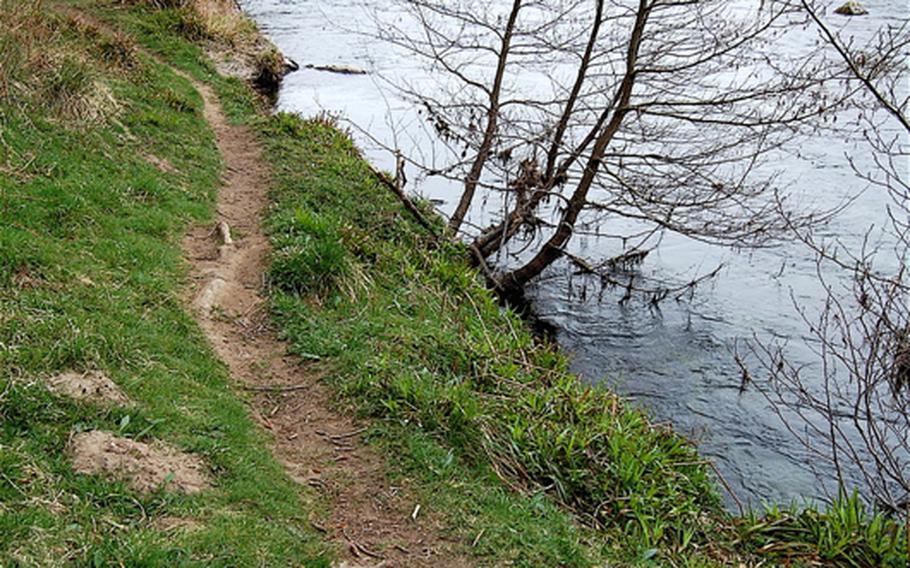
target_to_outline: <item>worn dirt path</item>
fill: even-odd
[[[255,393],[252,411],[274,438],[273,451],[295,481],[311,486],[329,510],[310,521],[343,551],[343,566],[470,566],[470,562],[458,553],[458,544],[446,538],[441,524],[430,515],[411,517],[417,503],[406,489],[390,484],[381,457],[358,440],[364,426],[333,407],[330,389],[320,382],[320,369],[287,354],[287,346],[280,341],[268,321],[267,306],[262,294],[269,243],[260,223],[268,202],[269,171],[254,135],[245,126],[229,125],[213,92],[208,87],[189,78],[205,100],[205,117],[212,127],[227,169],[218,198],[216,225],[195,228],[184,238],[184,247],[192,268],[193,284],[190,297],[192,309],[217,354],[229,368],[238,387]]]
[[[186,300],[220,359],[228,366],[236,387],[253,394],[250,412],[272,435],[272,452],[295,482],[308,486],[320,497],[309,522],[342,553],[339,568],[420,567],[460,567],[474,565],[460,551],[460,543],[448,536],[438,516],[424,512],[412,517],[418,502],[407,488],[390,483],[383,458],[358,439],[366,426],[336,408],[330,388],[320,381],[325,370],[290,355],[269,322],[267,303],[262,294],[270,246],[261,224],[267,207],[270,172],[257,139],[246,126],[229,124],[213,89],[173,67],[173,71],[191,83],[204,99],[204,117],[214,131],[217,146],[226,166],[217,200],[217,215],[215,225],[194,227],[183,239],[183,247],[191,268],[192,284]],[[116,33],[108,24],[73,6],[56,5],[57,9],[75,19],[86,21],[107,34]],[[168,65],[151,52],[147,55]]]

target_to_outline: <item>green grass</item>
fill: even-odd
[[[374,421],[368,437],[388,458],[391,473],[414,486],[425,510],[442,516],[452,536],[464,543],[478,565],[561,566],[637,565],[704,566],[759,562],[794,565],[905,566],[907,541],[901,524],[864,509],[854,497],[825,510],[773,510],[736,520],[721,510],[714,482],[692,446],[607,391],[585,389],[566,369],[566,359],[549,347],[537,344],[515,314],[501,308],[467,264],[462,246],[431,246],[421,229],[371,175],[349,138],[328,121],[264,115],[262,103],[240,82],[219,77],[199,46],[186,38],[176,11],[81,0],[79,4],[115,23],[138,42],[216,89],[230,117],[259,131],[275,175],[268,225],[276,252],[270,276],[275,319],[298,356],[322,360],[340,398]],[[325,563],[320,546],[306,528],[307,503],[286,497],[297,493],[262,447],[263,440],[229,390],[225,374],[182,309],[178,291],[184,274],[177,244],[187,222],[209,219],[219,165],[210,134],[199,116],[200,100],[184,81],[147,60],[138,71],[103,71],[98,59],[76,58],[91,76],[106,78],[122,107],[115,115],[79,112],[64,125],[59,118],[93,97],[64,97],[61,103],[4,104],[3,136],[11,150],[4,153],[0,239],[0,377],[2,419],[0,497],[0,553],[40,563],[64,550],[80,563],[175,564],[257,565]],[[217,472],[217,488],[206,497],[141,496],[103,480],[72,475],[60,451],[70,431],[97,426],[146,439],[164,439],[205,456]],[[139,403],[138,410],[117,409],[101,413],[52,396],[32,378],[71,367],[105,369]],[[190,533],[162,533],[153,520],[171,516],[196,518],[201,526]],[[181,173],[163,175],[144,162],[143,151],[168,159]],[[65,80],[90,92],[96,83],[82,80]]]
[[[12,96],[0,97],[0,538],[0,565],[169,565],[289,565],[328,566],[324,548],[308,527],[308,501],[268,452],[264,436],[249,418],[247,408],[232,392],[227,373],[185,311],[182,296],[187,276],[179,242],[188,224],[209,221],[222,165],[210,131],[201,115],[202,100],[187,82],[144,56],[134,68],[111,69],[107,52],[64,17],[44,12],[30,15],[36,46],[25,45],[21,35],[16,38],[24,53],[34,48],[51,55],[51,72],[42,78],[22,60]],[[119,481],[73,474],[64,450],[71,433],[98,428],[143,441],[162,440],[202,456],[213,471],[215,488],[193,497],[160,491],[151,495],[138,494]],[[136,402],[133,407],[102,409],[51,394],[40,379],[68,370],[103,370]],[[192,529],[164,530],[162,521],[173,517],[190,521]],[[146,159],[149,154],[168,161],[177,172],[162,172]],[[92,108],[91,90],[108,94],[104,109]],[[11,32],[0,23],[0,36],[9,39]]]
[[[566,360],[547,346],[537,345],[516,315],[502,308],[467,265],[462,247],[433,248],[386,189],[378,185],[347,136],[327,122],[280,115],[258,122],[275,168],[274,207],[269,222],[277,263],[272,282],[275,316],[297,354],[332,364],[332,384],[365,414],[380,420],[375,440],[398,457],[398,466],[421,482],[439,510],[448,511],[462,539],[472,542],[481,534],[475,552],[481,557],[513,559],[522,566],[588,565],[605,555],[628,562],[697,555],[692,545],[706,541],[717,528],[718,497],[693,448],[673,433],[653,426],[607,391],[585,389],[566,369]],[[285,256],[316,248],[332,250],[332,279],[317,286],[299,286],[300,274],[286,269]],[[581,529],[567,512],[571,511],[604,530]],[[324,262],[311,262],[305,269],[318,272]],[[504,492],[509,485],[521,491]]]
[[[908,557],[906,526],[879,513],[870,512],[856,493],[852,495],[842,495],[824,511],[809,507],[769,507],[760,515],[752,513],[741,521],[740,542],[750,549],[778,558],[797,558],[806,563],[829,565],[862,567],[885,566],[906,566]]]

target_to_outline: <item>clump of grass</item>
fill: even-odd
[[[4,19],[0,21],[0,99],[23,110],[30,107],[39,108],[67,121],[96,122],[116,113],[119,107],[110,88],[94,70],[99,61],[135,67],[135,55],[127,40],[108,37],[104,41],[98,30],[93,30],[87,38],[84,34],[91,28],[84,20],[80,23],[69,17],[50,14],[49,9],[42,0],[19,2],[15,0],[0,0],[0,13],[4,13]],[[64,32],[75,28],[83,38],[82,42],[72,41]]]
[[[326,294],[337,290],[340,282],[352,271],[338,223],[329,217],[302,210],[296,210],[290,214],[280,216],[272,222],[272,239],[277,244],[270,268],[270,282],[283,291],[298,294]]]
[[[88,46],[97,60],[109,66],[110,69],[131,72],[141,68],[141,62],[135,42],[127,35],[116,30],[111,31],[100,27],[95,21],[89,19],[78,13],[67,13],[62,17],[66,18],[75,31],[88,42]]]
[[[89,100],[95,87],[95,83],[90,68],[85,63],[74,57],[68,55],[63,57],[61,61],[52,67],[41,87],[40,98],[45,105],[52,109],[59,109],[64,116],[75,118],[86,113]]]
[[[224,41],[235,47],[240,47],[249,42],[259,42],[259,36],[255,24],[237,9],[237,4],[231,0],[193,0],[188,6],[198,17],[209,38]]]
[[[166,88],[155,95],[169,107],[174,110],[183,113],[200,113],[201,111],[197,104],[186,96],[170,88]]]
[[[111,88],[97,76],[95,69],[80,57],[64,54],[59,61],[51,65],[41,83],[35,100],[57,118],[69,123],[85,124],[103,121],[115,115],[120,107]]]
[[[740,539],[752,550],[786,564],[857,566],[906,566],[909,546],[906,529],[899,521],[869,509],[855,492],[851,495],[841,495],[823,511],[812,507],[770,507],[760,514],[752,513],[741,522]]]

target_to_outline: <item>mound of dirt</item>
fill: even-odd
[[[130,404],[130,400],[120,389],[117,385],[101,372],[95,371],[81,373],[69,371],[51,378],[47,382],[49,388],[54,392],[80,401],[84,401],[107,406],[126,405]]]
[[[163,486],[170,490],[189,494],[199,492],[211,486],[206,468],[201,459],[162,444],[150,445],[99,431],[78,433],[73,437],[67,450],[71,458],[74,471],[85,474],[105,474],[124,480],[134,489],[141,492],[152,492]]]

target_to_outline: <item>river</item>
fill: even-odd
[[[812,460],[780,422],[762,395],[753,391],[740,392],[741,372],[732,359],[732,346],[753,336],[789,340],[791,356],[812,364],[811,348],[792,300],[816,307],[823,298],[812,254],[796,244],[752,252],[732,251],[669,235],[641,268],[656,279],[680,280],[723,263],[720,275],[698,290],[690,302],[664,302],[658,310],[641,300],[619,305],[615,291],[600,296],[594,285],[578,279],[569,286],[566,271],[558,272],[529,290],[536,314],[555,328],[558,343],[571,356],[573,369],[586,381],[605,384],[640,404],[658,421],[669,421],[679,431],[696,441],[703,455],[712,459],[738,496],[749,504],[802,502],[822,496],[810,465]],[[378,78],[386,75],[431,81],[422,67],[387,45],[349,30],[371,25],[361,2],[354,0],[244,0],[240,3],[286,55],[303,65],[351,65],[371,71],[369,75],[340,75],[305,68],[286,77],[278,99],[278,109],[308,115],[328,111],[357,126],[353,133],[369,159],[390,170],[392,157],[370,141],[370,136],[389,144],[397,131],[397,146],[429,152],[434,142],[421,117]],[[800,141],[800,157],[791,156],[786,164],[787,182],[821,206],[832,206],[865,188],[846,162],[846,153],[863,159],[858,141],[817,137]],[[826,229],[848,243],[859,244],[871,223],[885,220],[887,197],[879,190],[866,191]],[[835,22],[865,34],[887,20],[908,18],[908,6],[903,1],[869,0],[863,3],[873,15]],[[416,189],[438,202],[443,212],[452,211],[458,188],[430,177]],[[602,245],[597,239],[577,239],[576,250],[596,254]],[[386,3],[376,0],[365,4],[384,7]]]

